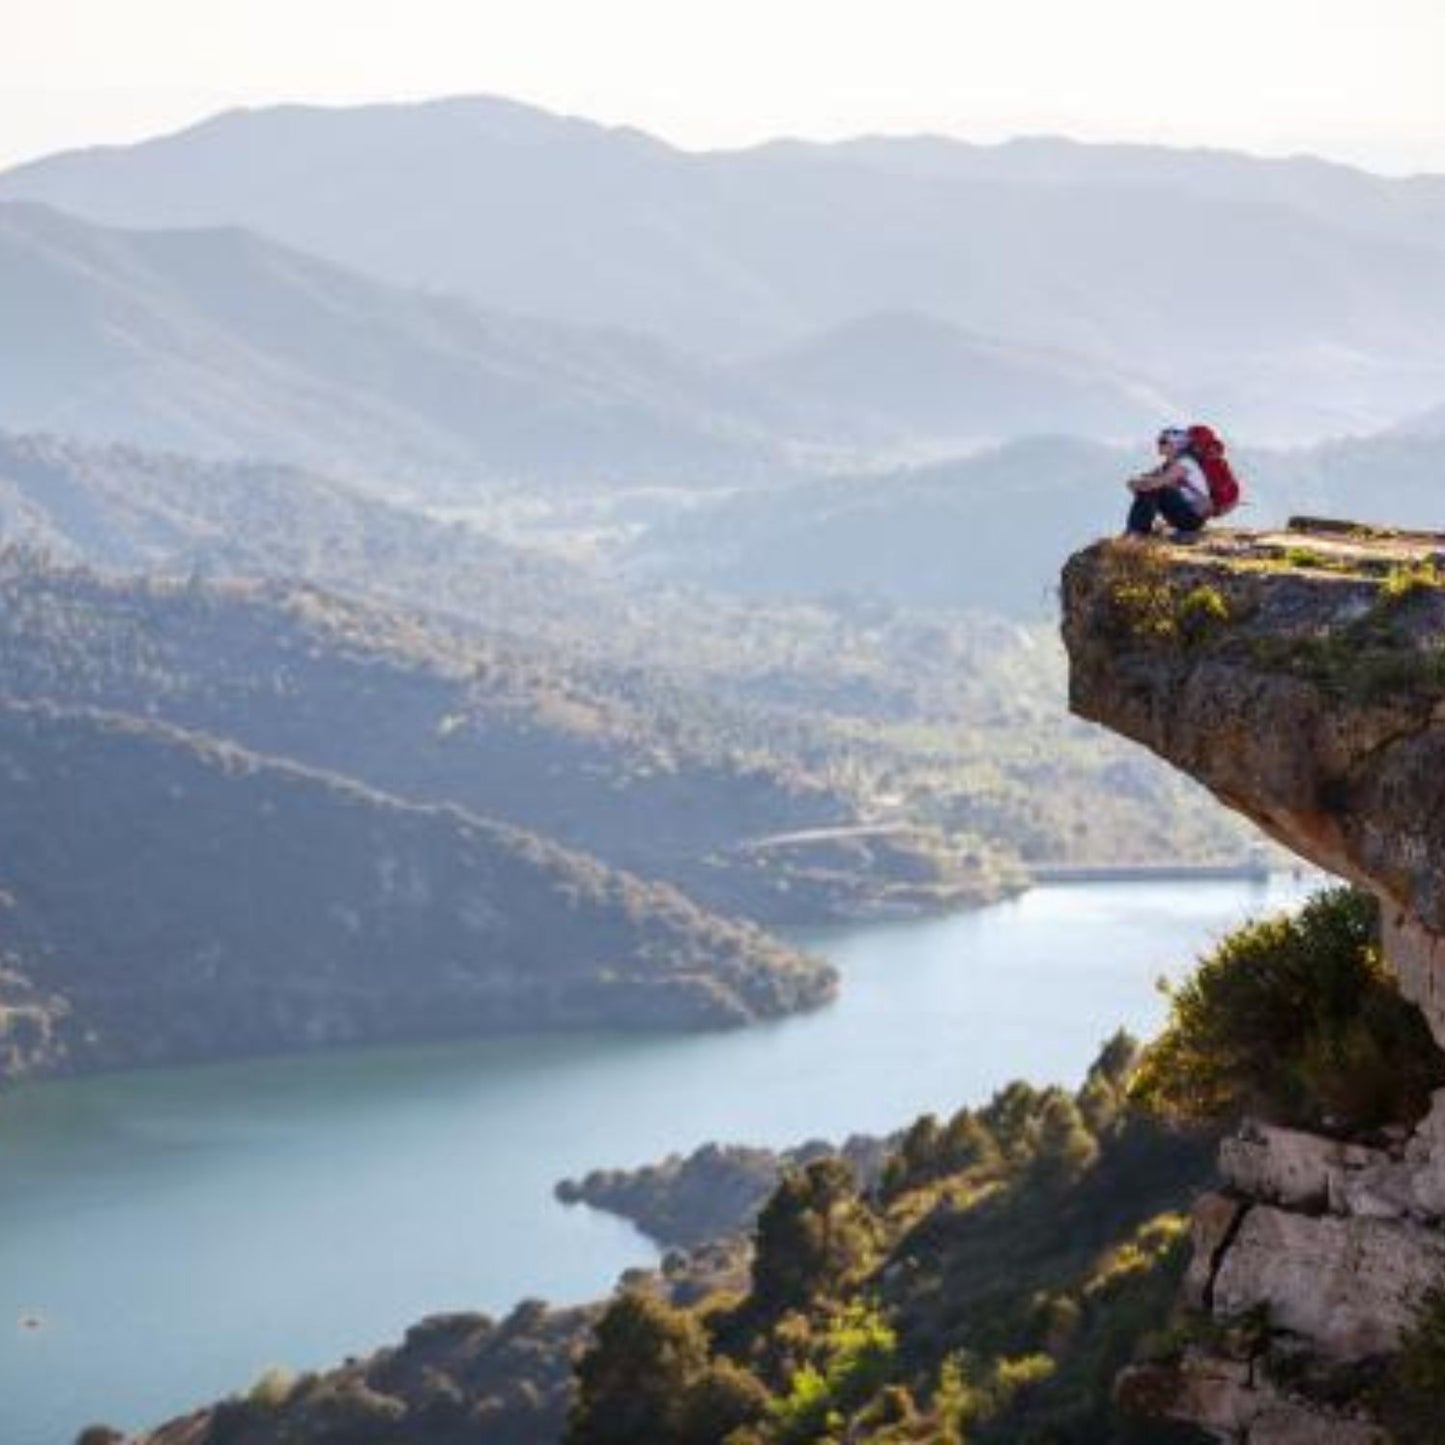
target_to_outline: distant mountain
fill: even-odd
[[[11,977],[0,971],[0,1058],[43,1072],[183,1061],[367,1042],[463,1037],[509,1030],[611,1026],[668,1028],[735,1024],[823,1002],[833,991],[832,972],[746,927],[706,915],[666,886],[643,883],[537,839],[450,808],[405,803],[349,782],[139,719],[0,700],[0,796],[9,844],[0,867],[0,943]],[[27,1016],[13,1022],[7,1003],[13,988]],[[35,1048],[37,1032],[49,1033],[49,1051]]]
[[[243,225],[395,282],[464,292],[482,303],[575,321],[641,327],[673,342],[731,356],[786,346],[875,312],[916,312],[1007,341],[1100,356],[1129,374],[1149,376],[1196,413],[1225,412],[1234,426],[1264,435],[1308,435],[1387,424],[1445,394],[1445,179],[1388,180],[1309,160],[1268,162],[1223,154],[1043,143],[981,148],[935,139],[773,145],[736,153],[686,154],[649,138],[488,98],[339,110],[287,107],[222,115],[171,138],[44,159],[0,176],[0,196],[41,200],[108,223],[150,226]]]
[[[393,489],[444,481],[459,495],[481,480],[665,480],[672,484],[761,475],[781,462],[762,404],[720,369],[696,364],[645,338],[483,312],[470,303],[384,285],[238,230],[130,232],[98,227],[33,204],[0,204],[0,425],[181,449],[212,456],[271,456]]]
[[[1401,421],[1394,430],[1395,434],[1407,437],[1445,438],[1445,401],[1437,405],[1410,416]]]
[[[1144,379],[1132,378],[1093,358],[977,336],[936,318],[906,313],[881,313],[862,318],[800,344],[761,358],[745,368],[746,374],[768,390],[827,416],[837,415],[879,437],[955,438],[965,442],[1046,431],[1097,437],[1147,435],[1178,408]]]
[[[1010,443],[967,459],[862,477],[848,477],[776,493],[737,496],[689,514],[637,541],[630,564],[639,575],[666,578],[686,577],[743,595],[792,598],[854,593],[915,607],[979,608],[1016,616],[1052,616],[1058,559],[1099,534],[1121,528],[1124,509],[1123,477],[1145,457],[1074,439],[1040,438]]]
[[[1302,513],[1347,518],[1380,526],[1413,527],[1445,531],[1445,496],[1441,483],[1445,428],[1433,436],[1426,429],[1336,441],[1297,451],[1260,453],[1249,462],[1263,492],[1273,504],[1258,520],[1272,522],[1282,521],[1286,515]]]
[[[983,146],[951,138],[924,135],[907,137],[867,137],[828,143],[788,141],[771,142],[767,149],[872,166],[879,169],[952,181],[986,181],[1070,188],[1083,192],[1101,188],[1143,188],[1169,191],[1227,203],[1281,205],[1330,226],[1341,226],[1383,239],[1438,247],[1445,236],[1445,174],[1390,178],[1308,155],[1266,158],[1214,148],[1179,148],[1140,144],[1081,142],[1054,136],[1025,137]]]
[[[336,590],[408,605],[540,642],[556,631],[570,632],[578,615],[621,626],[631,604],[613,588],[572,565],[489,538],[472,527],[443,522],[304,469],[267,461],[217,461],[123,445],[96,446],[51,436],[0,432],[0,538],[41,551],[54,561],[120,571],[306,579]]]
[[[982,608],[1018,617],[1053,617],[1058,559],[1091,539],[1122,529],[1127,498],[1123,481],[1149,461],[1143,448],[1126,451],[1075,438],[1039,437],[1016,441],[958,460],[721,498],[640,536],[630,547],[628,565],[636,576],[659,580],[688,578],[750,598],[794,599],[851,594],[901,606]],[[1422,430],[1341,440],[1295,449],[1237,448],[1231,454],[1244,486],[1244,506],[1223,525],[1257,528],[1282,525],[1291,514],[1311,512],[1384,525],[1445,529],[1441,484],[1442,439],[1430,435]]]

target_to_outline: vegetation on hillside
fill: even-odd
[[[1419,1118],[1428,1110],[1431,1092],[1445,1083],[1445,1061],[1418,1009],[1403,998],[1379,950],[1379,906],[1371,895],[1347,887],[1320,893],[1298,913],[1258,920],[1229,935],[1170,996],[1170,1015],[1164,1031],[1145,1051],[1131,1089],[1137,1103],[1163,1116],[1187,1122],[1226,1125],[1248,1113],[1278,1123],[1351,1134]]]
[[[1059,861],[1229,855],[1244,831],[1162,767],[1098,741],[1062,715],[1063,658],[1053,637],[981,618],[912,615],[848,604],[755,608],[675,595],[645,624],[579,598],[565,628],[554,619],[532,638],[450,622],[290,583],[104,578],[11,551],[0,576],[0,658],[9,692],[161,716],[409,795],[453,800],[698,890],[731,887],[766,911],[787,902],[749,858],[668,872],[756,837],[866,819],[943,831],[939,880],[986,898],[1008,875],[1008,856]],[[541,617],[557,591],[521,577],[509,618]],[[863,860],[887,882],[890,860]],[[726,905],[725,892],[703,892],[709,904]]]
[[[1137,1113],[1125,1097],[1137,1046],[1123,1034],[1109,1041],[1078,1092],[1012,1083],[983,1106],[907,1129],[878,1187],[860,1190],[853,1169],[836,1157],[817,1158],[786,1174],[758,1216],[749,1263],[704,1283],[713,1263],[709,1251],[671,1258],[664,1273],[631,1275],[611,1302],[584,1321],[533,1308],[496,1329],[471,1317],[422,1324],[396,1348],[322,1376],[267,1376],[254,1390],[147,1436],[147,1445],[345,1445],[373,1439],[386,1445],[469,1445],[477,1438],[534,1445],[561,1437],[572,1445],[800,1445],[809,1442],[936,1445],[1157,1445],[1196,1438],[1183,1430],[1117,1416],[1110,1399],[1113,1376],[1149,1336],[1169,1324],[1187,1247],[1180,1210],[1209,1173],[1212,1138],[1171,1130]],[[503,1382],[489,1367],[505,1342],[516,1377]]]
[[[816,1160],[786,1177],[758,1218],[749,1288],[744,1297],[713,1296],[683,1309],[639,1286],[622,1292],[610,1306],[581,1368],[567,1442],[578,1445],[646,1438],[657,1445],[729,1441],[733,1445],[781,1445],[809,1441],[1088,1442],[1185,1438],[1176,1430],[1117,1419],[1108,1398],[1113,1375],[1148,1333],[1168,1321],[1185,1254],[1184,1227],[1176,1212],[1208,1171],[1208,1142],[1139,1117],[1124,1098],[1135,1046],[1123,1036],[1111,1041],[1077,1094],[1015,1083],[978,1110],[964,1110],[946,1122],[923,1118],[905,1133],[876,1190],[860,1192],[850,1169],[838,1158]],[[643,1395],[630,1384],[642,1378],[667,1383]]]
[[[18,1072],[127,1066],[392,1040],[421,1040],[551,1027],[683,1028],[733,1025],[823,1003],[833,994],[834,972],[747,925],[705,913],[673,888],[623,874],[535,837],[450,808],[409,803],[339,778],[256,757],[234,745],[127,718],[0,702],[0,805],[10,838],[24,840],[0,859],[0,962],[0,1036],[0,1060]]]
[[[1317,896],[1300,913],[1255,921],[1232,933],[1173,994],[1171,1017],[1162,1036],[1141,1052],[1123,1035],[1110,1041],[1077,1094],[1013,1083],[981,1109],[917,1121],[900,1136],[875,1188],[860,1191],[839,1159],[813,1162],[784,1181],[758,1219],[750,1286],[743,1297],[722,1295],[678,1309],[623,1293],[611,1311],[649,1310],[655,1339],[687,1329],[695,1363],[674,1378],[676,1398],[692,1399],[707,1369],[742,1367],[765,1392],[732,1390],[731,1407],[752,1409],[742,1426],[719,1414],[712,1439],[743,1445],[837,1442],[969,1441],[979,1445],[1052,1445],[1195,1439],[1184,1428],[1116,1415],[1110,1400],[1114,1374],[1133,1358],[1168,1357],[1209,1327],[1176,1314],[1176,1287],[1189,1250],[1182,1210],[1209,1174],[1216,1133],[1246,1111],[1279,1121],[1357,1135],[1418,1117],[1445,1078],[1445,1066],[1417,1010],[1401,998],[1378,953],[1378,906],[1363,893],[1340,887]],[[1429,1295],[1396,1363],[1360,1375],[1355,1390],[1380,1377],[1378,1406],[1403,1440],[1431,1439],[1441,1394],[1442,1296]],[[613,1439],[612,1344],[599,1334],[571,1416],[568,1445]],[[698,1439],[683,1423],[651,1419],[649,1437],[666,1443]]]

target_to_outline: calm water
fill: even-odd
[[[1008,1078],[1076,1083],[1103,1038],[1120,1024],[1147,1035],[1162,1014],[1154,984],[1246,915],[1295,901],[1302,884],[1275,882],[1056,886],[978,913],[937,921],[851,927],[805,938],[843,971],[843,998],[823,1013],[735,1034],[658,1039],[528,1039],[440,1049],[389,1051],[89,1080],[21,1091],[0,1100],[0,1445],[67,1445],[81,1425],[100,1419],[134,1428],[249,1383],[269,1364],[316,1367],[388,1341],[425,1313],[458,1308],[502,1311],[524,1295],[570,1302],[604,1293],[620,1270],[655,1256],[627,1225],[551,1201],[554,1181],[596,1165],[635,1164],[712,1139],[786,1145],[812,1137],[889,1131],[923,1112],[979,1101]]]

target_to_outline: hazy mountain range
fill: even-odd
[[[1150,380],[1193,412],[1228,412],[1235,426],[1283,436],[1380,425],[1438,403],[1445,391],[1445,179],[1389,180],[1314,161],[1256,161],[1241,156],[1041,142],[986,148],[932,138],[819,146],[791,142],[728,153],[687,154],[632,130],[615,130],[490,98],[336,110],[292,106],[222,115],[173,137],[43,159],[0,176],[0,196],[43,201],[100,222],[145,227],[239,225],[398,284],[456,291],[485,306],[579,323],[627,326],[712,357],[743,357],[792,345],[874,313],[913,312],[1010,344],[1071,350]]]
[[[238,230],[128,232],[92,226],[44,207],[0,205],[0,420],[100,440],[116,438],[209,454],[274,456],[392,488],[424,479],[462,484],[515,479],[738,477],[777,457],[758,403],[720,369],[690,362],[643,337],[485,313],[469,303],[387,286]]]
[[[759,483],[797,476],[807,455],[917,436],[972,440],[1052,427],[1094,436],[1146,431],[1168,406],[1146,383],[1085,356],[981,338],[936,318],[880,315],[743,365],[702,362],[638,333],[488,312],[468,301],[386,285],[238,229],[127,231],[87,224],[45,206],[0,203],[0,422],[99,440],[118,438],[206,455],[277,457],[384,488],[461,496],[487,485]]]

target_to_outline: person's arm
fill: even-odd
[[[1172,462],[1149,471],[1136,475],[1127,482],[1128,489],[1136,494],[1155,491],[1174,483],[1170,476],[1171,470],[1179,464]]]
[[[1171,487],[1192,489],[1193,484],[1187,460],[1183,457],[1176,457],[1168,462],[1131,480],[1128,487],[1135,492],[1149,492]]]

